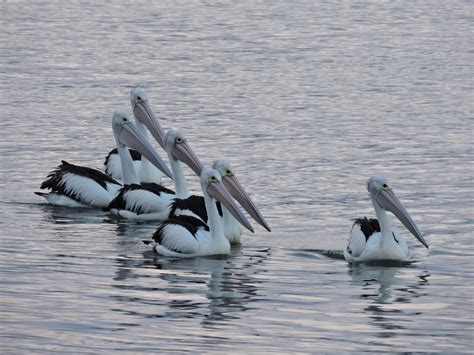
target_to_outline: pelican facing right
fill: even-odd
[[[343,251],[345,259],[350,262],[358,262],[380,260],[385,260],[406,261],[408,258],[408,246],[400,233],[396,230],[392,228],[387,211],[392,212],[415,237],[428,249],[428,245],[420,231],[389,185],[388,180],[381,176],[375,176],[370,178],[367,184],[367,188],[373,204],[377,219],[358,218],[353,225],[351,231],[348,245]]]

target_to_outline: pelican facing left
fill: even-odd
[[[79,166],[62,161],[62,164],[49,174],[47,178],[41,185],[41,189],[51,189],[50,193],[35,193],[45,198],[51,204],[70,207],[95,207],[102,208],[107,206],[122,186],[122,184],[96,169]],[[126,184],[131,184],[139,182],[133,167],[133,162],[127,146],[139,152],[166,175],[172,178],[172,173],[161,158],[142,135],[135,125],[135,120],[130,114],[123,112],[115,112],[112,121],[112,126],[118,150],[122,163],[122,181]]]

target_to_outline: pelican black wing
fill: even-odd
[[[173,216],[177,209],[184,210],[188,210],[192,212],[196,215],[200,217],[203,221],[207,222],[208,217],[205,205],[204,197],[202,196],[192,195],[185,199],[176,198],[172,201],[169,217]],[[220,217],[223,215],[221,203],[217,201],[216,203]]]
[[[129,148],[129,152],[131,156],[133,161],[141,160],[141,153],[140,153],[137,151]],[[118,150],[117,148],[113,148],[108,154],[105,159],[104,165],[107,166],[109,160],[112,155],[118,154]]]
[[[107,175],[100,171],[96,169],[71,164],[63,160],[59,166],[54,170],[48,174],[47,179],[43,181],[40,187],[42,189],[50,189],[55,192],[66,195],[65,189],[65,185],[63,180],[63,176],[68,173],[76,175],[85,177],[93,180],[105,189],[107,188],[106,182],[114,184],[121,185],[121,184]]]
[[[188,230],[194,237],[199,229],[203,227],[206,231],[210,231],[208,225],[201,220],[197,218],[190,216],[184,215],[179,216],[172,216],[166,221],[162,223],[153,235],[153,240],[160,245],[163,237],[163,232],[164,228],[168,225],[178,225]]]
[[[122,187],[117,195],[103,211],[109,211],[112,209],[123,210],[127,209],[126,194],[127,192],[137,190],[145,190],[153,193],[159,196],[163,193],[174,194],[174,191],[166,188],[158,184],[152,183],[144,183],[140,184],[132,184],[126,185]],[[131,211],[142,215],[143,211],[140,204],[136,204],[134,208]]]
[[[380,226],[380,225],[377,219],[367,218],[368,217],[364,217],[362,218],[358,218],[354,220],[354,224],[355,224],[359,225],[362,232],[367,240],[368,240],[371,235],[373,234],[381,231]]]

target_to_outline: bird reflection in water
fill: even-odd
[[[49,204],[40,204],[43,211],[43,219],[49,223],[56,224],[63,224],[67,225],[76,224],[102,224],[105,215],[106,217],[106,213],[99,210],[87,208],[77,208],[73,209],[66,207],[47,205]]]
[[[120,303],[120,307],[114,306],[113,310],[125,314],[149,318],[199,319],[203,327],[216,328],[226,322],[242,317],[241,313],[251,308],[251,304],[256,301],[259,295],[259,285],[262,281],[254,276],[266,271],[263,265],[270,254],[270,248],[261,249],[237,246],[232,247],[230,255],[186,259],[164,258],[157,255],[140,242],[153,232],[156,228],[153,224],[124,222],[116,225],[117,238],[116,242],[117,256],[116,262],[117,268],[112,286],[121,290],[119,295],[111,296]]]
[[[352,279],[352,285],[361,287],[361,291],[360,298],[364,300],[368,303],[364,309],[375,326],[382,328],[383,331],[378,335],[382,338],[393,337],[397,335],[397,330],[405,329],[404,325],[400,323],[402,319],[406,319],[406,317],[396,316],[401,314],[415,317],[421,313],[416,307],[404,306],[413,303],[415,299],[427,295],[421,289],[429,283],[430,274],[426,271],[420,271],[412,264],[406,264],[392,265],[393,266],[364,264],[349,266],[348,271]],[[406,278],[407,270],[410,275],[409,279]]]
[[[116,261],[118,267],[116,271],[115,281],[122,281],[131,278],[135,278],[139,276],[134,273],[142,267],[153,263],[149,260],[143,258],[141,254],[144,248],[141,243],[141,240],[152,233],[156,229],[156,225],[147,223],[124,221],[120,221],[116,223],[112,220],[108,221],[116,225],[117,238],[115,244],[118,255]]]
[[[224,322],[242,317],[240,313],[250,309],[250,303],[255,302],[258,295],[259,285],[262,281],[258,280],[254,275],[265,271],[261,265],[269,257],[270,249],[259,250],[246,248],[244,252],[239,246],[232,247],[230,256],[222,257],[211,257],[188,259],[165,259],[154,257],[156,267],[162,270],[176,271],[172,273],[162,273],[158,276],[167,282],[167,286],[163,291],[180,296],[178,300],[174,300],[169,303],[169,307],[174,311],[179,310],[181,316],[189,317],[189,310],[193,308],[196,312],[192,316],[199,315],[202,319],[201,324],[206,327],[216,328]],[[192,302],[196,294],[206,296],[206,302]],[[189,295],[191,299],[183,299],[182,294]],[[202,291],[202,285],[206,285],[206,289]],[[194,291],[189,293],[189,288]],[[182,313],[183,309],[187,312]]]

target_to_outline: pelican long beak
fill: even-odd
[[[133,109],[134,114],[137,120],[146,126],[160,146],[166,151],[165,144],[165,134],[154,112],[147,101],[141,101],[136,103]]]
[[[393,191],[390,189],[388,190],[382,190],[377,197],[377,201],[381,207],[388,211],[392,212],[403,224],[427,249],[429,247],[427,243],[416,225],[406,210]]]
[[[251,224],[243,213],[234,201],[222,182],[214,182],[209,185],[208,189],[208,193],[216,200],[222,203],[238,222],[253,233],[255,232]]]
[[[179,144],[175,144],[172,151],[172,155],[177,159],[183,162],[190,167],[197,176],[200,176],[204,166],[191,148],[185,141]]]
[[[166,175],[172,179],[173,179],[172,173],[166,165],[164,161],[156,152],[148,141],[138,130],[134,125],[129,124],[123,126],[118,136],[119,141],[123,144],[139,152],[161,171]]]
[[[256,206],[247,193],[241,185],[235,175],[229,176],[225,175],[222,179],[226,188],[232,196],[232,197],[236,199],[245,211],[247,211],[254,220],[262,226],[268,231],[271,232],[271,230],[269,226]]]

